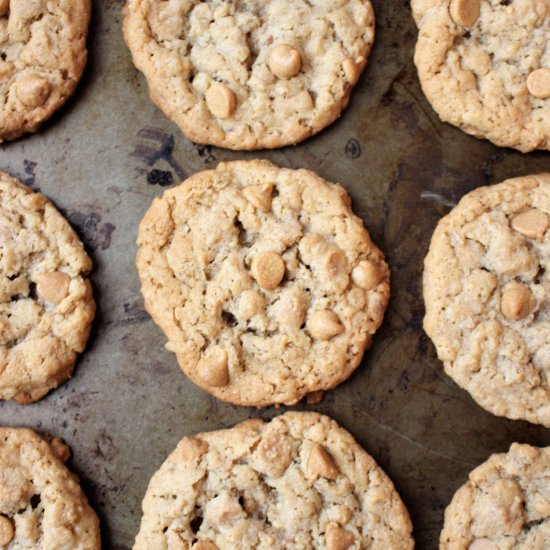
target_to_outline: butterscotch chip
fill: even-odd
[[[307,467],[308,475],[315,477],[321,476],[330,479],[336,479],[340,474],[340,473],[330,455],[321,444],[317,444],[312,449],[309,454],[307,462]]]
[[[4,173],[0,173],[0,399],[13,399],[19,403],[29,403],[39,399],[70,377],[78,354],[85,348],[95,311],[95,306],[87,276],[92,266],[82,244],[68,223],[47,199]]]
[[[355,541],[355,536],[351,533],[337,524],[333,522],[327,525],[325,536],[326,546],[327,550],[347,550]]]
[[[285,265],[283,259],[278,254],[271,252],[267,252],[256,255],[252,261],[251,272],[254,278],[260,287],[269,290],[275,289],[283,279],[285,271]]]
[[[3,515],[0,515],[0,546],[6,546],[13,540],[15,533],[13,522],[7,517]]]
[[[550,98],[550,69],[546,68],[542,68],[531,72],[527,78],[526,84],[530,94],[536,98],[545,99]]]
[[[550,211],[550,174],[509,179],[501,184],[480,188],[466,195],[452,211],[440,221],[434,233],[425,262],[423,289],[426,312],[423,327],[434,343],[447,373],[483,407],[494,414],[514,419],[524,419],[550,427],[550,363],[545,360],[550,333],[550,325],[544,313],[550,305],[550,276],[549,233],[546,228]]]
[[[508,317],[509,319],[518,320],[523,319],[531,313],[536,305],[536,299],[528,288],[522,284],[513,282],[508,284],[503,288],[503,292],[501,300],[501,310],[504,316]]]
[[[281,44],[272,49],[269,56],[269,67],[273,74],[279,78],[288,79],[297,75],[300,71],[302,64],[301,56],[299,51],[291,46],[286,44]]]
[[[550,537],[547,527],[550,516],[550,508],[547,495],[550,466],[550,447],[540,448],[514,442],[507,453],[494,454],[485,462],[470,472],[468,481],[457,491],[445,512],[445,522],[440,538],[440,550],[452,550],[458,548],[466,548],[470,550],[498,550],[502,548],[515,548],[536,549],[549,547]]]
[[[225,119],[231,117],[235,111],[237,103],[235,93],[227,86],[220,83],[214,82],[207,91],[206,96],[206,102],[209,109],[213,116],[220,119]]]
[[[229,382],[228,359],[227,351],[220,349],[210,355],[200,360],[197,366],[197,376],[206,385],[214,387],[221,387],[226,386]]]
[[[273,184],[267,183],[268,184],[252,185],[244,188],[243,191],[244,196],[260,211],[266,213],[271,211],[272,199]]]
[[[478,138],[486,138],[501,147],[512,147],[523,152],[550,149],[550,67],[548,67],[547,46],[550,29],[550,13],[547,0],[482,1],[478,0],[410,0],[419,33],[414,57],[423,91],[443,122],[447,122]]]
[[[480,12],[480,0],[451,0],[450,9],[451,16],[456,23],[464,27],[472,27],[478,20]]]
[[[353,87],[365,66],[374,40],[375,18],[370,0],[341,0],[337,2],[305,2],[298,0],[244,2],[221,0],[204,1],[126,0],[123,23],[125,39],[137,68],[144,73],[152,99],[193,141],[239,150],[250,150],[280,147],[301,141],[315,134],[336,120],[347,105]],[[223,99],[212,101],[210,83],[222,79],[225,87]],[[238,99],[238,109],[234,105],[235,95]]]
[[[86,63],[86,37],[91,11],[91,0],[11,0],[0,0],[0,41],[1,45],[0,74],[0,141],[15,139],[28,132],[36,132],[44,121],[60,108],[73,93],[79,81]]]
[[[530,209],[513,217],[512,224],[513,229],[532,239],[541,239],[547,230],[549,225],[549,218],[548,214],[536,209]]]
[[[344,332],[345,328],[342,324],[337,314],[329,310],[320,310],[313,313],[307,323],[307,327],[311,335],[318,340],[328,340]]]
[[[293,404],[312,392],[328,391],[347,378],[360,363],[364,351],[382,320],[389,294],[389,273],[381,252],[373,245],[361,221],[351,211],[349,197],[342,187],[325,181],[309,171],[283,169],[265,161],[221,163],[216,169],[197,174],[155,200],[139,226],[137,263],[146,309],[170,338],[166,348],[176,353],[181,369],[199,385],[220,399],[243,405],[262,406],[278,403]],[[381,268],[377,287],[367,291],[350,283],[351,270],[368,258]],[[209,357],[220,346],[227,351],[231,375],[209,367]]]
[[[89,505],[76,477],[70,473],[54,452],[46,440],[29,429],[0,428],[0,478],[2,482],[0,486],[0,547],[7,550],[58,548],[77,550],[100,550],[101,546],[99,524],[97,517]]]
[[[391,482],[370,456],[361,448],[349,434],[328,417],[313,413],[288,412],[268,422],[257,419],[249,420],[226,430],[198,434],[190,438],[184,438],[151,479],[142,504],[143,515],[133,550],[172,549],[170,542],[175,534],[192,549],[253,549],[264,550],[290,548],[343,550],[349,548],[413,550],[412,528],[408,515]],[[310,450],[315,444],[325,449],[325,453],[337,456],[340,469],[336,482],[310,475],[302,465]],[[200,455],[182,452],[189,443],[202,440],[205,451]],[[288,465],[284,469],[275,467],[279,460]],[[282,440],[285,446],[282,454],[279,444]],[[266,459],[273,468],[266,467]]]
[[[373,290],[380,282],[384,278],[384,274],[380,266],[374,262],[367,260],[363,260],[353,270],[351,275],[353,283],[365,290]]]
[[[46,301],[57,304],[69,295],[69,288],[71,279],[69,275],[63,272],[57,271],[56,272],[40,273],[34,276],[37,284],[37,291],[39,296]]]

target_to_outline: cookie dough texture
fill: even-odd
[[[270,0],[237,1],[159,0],[127,0],[124,12],[124,34],[135,64],[145,75],[152,100],[193,141],[240,150],[280,147],[298,142],[316,133],[334,121],[346,106],[352,89],[365,66],[374,38],[374,13],[369,0]]]
[[[550,150],[550,46],[548,40],[550,33],[550,3],[546,0],[412,0],[413,13],[419,30],[415,59],[422,87],[428,99],[443,121],[448,122],[479,138],[487,138],[498,146],[515,148],[525,152],[537,149]]]
[[[446,372],[483,407],[494,414],[514,419],[523,419],[550,426],[550,234],[548,227],[550,212],[550,173],[508,180],[498,185],[480,188],[466,195],[452,211],[440,221],[432,238],[429,252],[425,260],[424,295],[426,310],[424,328],[435,344],[439,358],[444,362]]]
[[[445,513],[445,523],[440,539],[440,550],[543,550],[550,547],[550,448],[538,448],[523,444],[513,443],[508,453],[494,454],[483,464],[470,473],[468,482],[457,491]]]
[[[195,383],[219,398],[236,404],[262,406],[277,403],[293,404],[310,392],[331,389],[347,378],[359,364],[364,351],[382,320],[389,296],[389,271],[382,254],[371,241],[362,221],[352,213],[348,194],[341,186],[327,182],[312,172],[279,168],[266,161],[221,163],[215,170],[200,172],[155,200],[140,224],[137,263],[146,309],[168,337],[168,349],[176,353],[181,368]]]
[[[82,74],[87,59],[86,38],[91,9],[91,0],[0,0],[0,141],[14,139],[28,132],[36,132],[42,123],[50,117],[72,94]]]
[[[82,351],[87,340],[95,309],[91,288],[87,275],[91,268],[91,262],[77,236],[67,222],[47,199],[4,173],[0,173],[0,399],[14,399],[20,403],[29,403],[38,399],[70,377],[78,353]]]
[[[67,470],[63,463],[68,457],[68,449],[57,439],[47,441],[29,429],[0,428],[0,548],[12,550],[37,549],[44,550],[100,550],[99,522],[82,491],[77,478]]]
[[[184,438],[152,478],[143,502],[143,519],[133,550],[201,550],[313,548],[332,550],[407,550],[413,548],[412,527],[406,510],[391,482],[375,462],[356,442],[351,435],[329,418],[317,413],[285,413],[268,423],[258,419],[250,420],[229,429]]]

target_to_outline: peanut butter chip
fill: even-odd
[[[308,474],[312,477],[318,477],[320,476],[329,479],[336,479],[339,475],[339,471],[335,465],[331,457],[322,445],[318,444],[311,450],[308,458],[307,465]]]
[[[480,539],[476,539],[469,545],[468,550],[498,550],[498,547],[490,540],[486,538],[482,538]]]
[[[60,303],[69,293],[70,276],[65,273],[57,271],[58,272],[39,273],[34,278],[37,286],[36,288],[38,295],[44,300],[56,304]]]
[[[513,229],[532,239],[542,238],[542,237],[547,230],[549,225],[549,219],[546,213],[536,209],[531,209],[521,213],[514,217],[512,221],[512,225]]]
[[[452,19],[460,26],[468,28],[473,26],[479,18],[480,10],[480,0],[451,0],[450,11]]]
[[[319,310],[312,314],[307,324],[307,327],[311,335],[318,340],[328,340],[342,333],[345,329],[337,315],[333,312],[329,310]]]
[[[332,522],[327,525],[325,535],[325,539],[327,550],[346,550],[355,542],[355,538],[353,534],[338,525],[337,523]]]
[[[272,203],[272,193],[274,185],[269,183],[267,184],[255,185],[249,186],[243,189],[243,193],[247,200],[256,208],[262,212],[266,213],[271,211]]]
[[[218,550],[217,546],[213,543],[209,541],[200,541],[193,545],[193,550]]]
[[[519,320],[524,318],[532,312],[536,304],[536,300],[530,290],[525,286],[516,282],[511,282],[504,289],[501,300],[501,310],[503,315],[513,320]]]
[[[292,449],[288,438],[281,434],[274,433],[264,436],[258,446],[258,454],[265,466],[265,470],[273,477],[280,477],[284,472],[292,460]]]
[[[8,518],[6,516],[0,515],[0,546],[7,546],[11,542],[14,537],[15,533],[13,522]]]
[[[47,79],[37,75],[30,74],[22,77],[17,80],[16,87],[17,95],[23,104],[32,108],[41,106],[46,102],[50,94],[50,85]]]
[[[70,457],[70,451],[67,445],[59,438],[55,438],[50,442],[50,446],[54,454],[61,462],[65,463]]]
[[[361,57],[357,59],[357,63],[351,58],[346,58],[342,63],[343,70],[348,82],[353,85],[358,81],[360,74],[360,64],[365,62],[365,58]]]
[[[269,56],[269,67],[272,73],[279,78],[284,79],[288,79],[297,75],[301,68],[302,62],[300,52],[288,44],[282,44],[275,47],[271,52]]]
[[[207,91],[206,96],[206,102],[209,110],[216,118],[223,119],[229,118],[234,114],[236,107],[236,97],[233,91],[225,85],[220,83],[214,82]]]
[[[352,270],[352,280],[355,285],[365,290],[371,290],[378,285],[382,278],[382,273],[378,265],[371,261],[366,260],[361,262]]]
[[[219,349],[208,356],[200,360],[197,366],[197,376],[207,385],[213,387],[221,387],[226,386],[229,382],[228,359],[227,352],[223,349]]]
[[[277,254],[273,252],[266,252],[255,256],[252,262],[251,269],[252,275],[260,287],[268,290],[272,290],[276,288],[282,280],[285,272],[285,265],[283,259]]]
[[[167,535],[168,550],[188,550],[189,548],[187,541],[183,540],[177,532],[173,531],[169,531]]]
[[[542,99],[550,98],[550,69],[546,68],[541,68],[530,73],[526,82],[529,93],[534,97]]]
[[[5,15],[8,12],[9,8],[9,0],[0,0],[0,16],[1,16]]]

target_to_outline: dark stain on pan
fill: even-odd
[[[361,148],[360,144],[356,139],[352,138],[347,143],[345,147],[345,154],[348,159],[355,160],[361,156]]]
[[[205,164],[208,164],[216,160],[216,158],[212,152],[212,146],[209,145],[195,144],[195,147],[199,156],[199,157],[203,158]]]
[[[73,226],[82,237],[87,246],[93,251],[100,250],[107,250],[111,244],[112,235],[116,228],[115,225],[109,222],[102,222],[102,216],[90,205],[84,205],[84,210],[69,210],[64,213]]]
[[[40,191],[40,187],[35,187],[35,180],[36,176],[35,172],[36,172],[37,163],[28,159],[24,159],[23,164],[25,176],[22,180],[25,184],[31,186],[36,191]]]

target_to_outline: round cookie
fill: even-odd
[[[374,15],[370,0],[314,0],[255,0],[250,2],[182,0],[127,0],[124,11],[124,34],[136,66],[146,77],[151,99],[193,141],[239,150],[273,148],[296,143],[318,132],[338,118],[348,102],[351,91],[365,66],[374,38]]]
[[[413,548],[412,527],[408,514],[392,483],[371,457],[359,446],[352,436],[328,417],[313,413],[289,412],[266,423],[259,419],[249,420],[232,428],[184,438],[151,479],[143,504],[143,519],[133,550],[161,549],[165,550],[270,549],[296,549],[323,548],[337,550],[368,548],[372,550],[405,550]]]
[[[86,38],[91,9],[91,0],[0,0],[0,140],[12,140],[28,132],[36,132],[42,123],[50,117],[72,94],[82,74],[87,59]]]
[[[146,309],[168,337],[167,349],[174,352],[182,369],[197,384],[220,399],[241,405],[264,406],[277,403],[294,404],[308,393],[331,389],[351,375],[380,324],[389,298],[389,271],[378,248],[372,243],[362,221],[351,212],[349,195],[341,186],[327,182],[312,172],[280,168],[266,161],[239,161],[220,164],[217,169],[200,172],[155,200],[140,224],[137,263]]]
[[[82,491],[77,478],[67,470],[64,464],[70,454],[68,448],[58,439],[47,441],[29,429],[0,428],[0,547],[11,550],[42,549],[100,550],[99,522]]]
[[[550,173],[507,180],[501,184],[480,188],[466,195],[452,211],[439,222],[432,239],[424,270],[425,330],[435,344],[439,358],[444,362],[446,372],[483,407],[494,414],[514,419],[524,419],[550,427],[550,234],[548,230],[550,211]]]
[[[29,403],[37,400],[70,377],[78,353],[82,351],[86,343],[95,311],[91,288],[87,275],[92,266],[81,242],[68,223],[47,199],[4,173],[0,172],[0,399],[13,399],[20,403]]]
[[[445,513],[445,523],[440,539],[440,550],[510,550],[514,549],[535,550],[542,550],[550,547],[550,447],[538,448],[523,444],[513,443],[508,453],[493,454],[488,460],[470,473],[468,482],[461,487],[455,494]]]
[[[415,61],[424,93],[443,121],[448,122],[479,138],[487,138],[498,146],[515,148],[525,152],[537,149],[550,150],[550,48],[548,44],[550,33],[550,3],[546,0],[412,0],[413,12],[419,31],[415,54]]]

